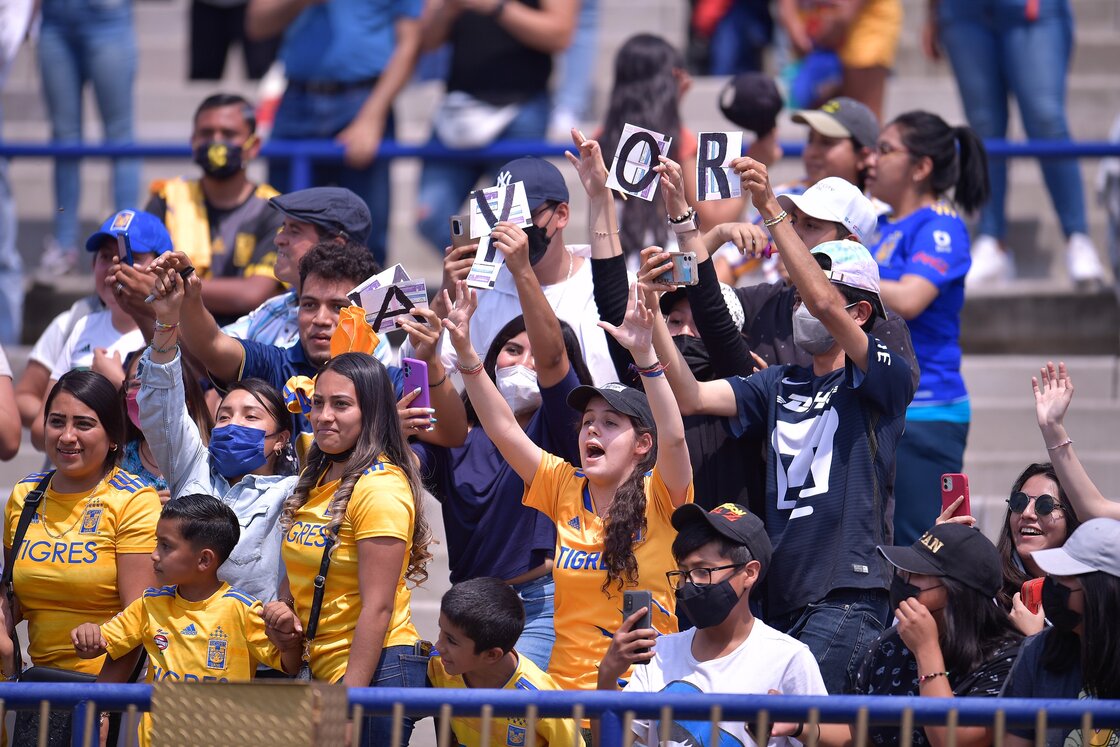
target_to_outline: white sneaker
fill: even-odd
[[[965,280],[967,288],[975,288],[987,283],[1000,283],[1012,280],[1015,274],[1014,264],[1010,256],[1001,248],[997,239],[988,235],[980,235],[971,245],[971,266]]]
[[[1083,233],[1074,233],[1069,237],[1066,256],[1068,272],[1071,280],[1076,286],[1093,286],[1104,285],[1104,270],[1097,249],[1089,236]]]
[[[78,263],[78,250],[74,247],[63,247],[52,237],[48,237],[44,242],[45,248],[38,267],[37,274],[42,278],[47,279],[68,274],[74,271]]]

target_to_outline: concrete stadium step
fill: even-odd
[[[1046,357],[1077,355],[1099,355],[1114,356],[1120,353],[1120,314],[1115,293],[1108,291],[1093,293],[1078,292],[1050,280],[1020,281],[967,294],[962,314],[961,345],[966,354],[989,355],[1007,354]]]
[[[969,435],[970,441],[975,438],[978,444],[998,445],[1003,451],[1032,452],[1045,451],[1037,424],[1033,402],[1025,396],[1012,399],[974,401],[974,416]],[[1070,407],[1065,423],[1071,436],[1084,449],[1102,451],[1115,445],[1120,419],[1120,401],[1075,400]]]
[[[999,496],[1001,501],[1007,498],[1014,479],[1031,463],[1048,461],[1048,457],[1039,440],[1038,450],[1023,452],[987,451],[975,444],[971,433],[965,457],[964,470],[969,477],[972,496],[981,495]],[[1120,501],[1120,461],[1114,453],[1106,451],[1087,451],[1078,443],[1078,455],[1093,482],[1105,496]]]
[[[1046,358],[1031,356],[1001,356],[969,355],[962,360],[962,372],[975,408],[994,400],[1003,400],[1021,393],[1022,406],[1033,408],[1030,379],[1038,376],[1040,367],[1046,363]],[[1062,359],[1066,363],[1075,387],[1075,402],[1120,401],[1120,358],[1101,356],[1068,356]]]

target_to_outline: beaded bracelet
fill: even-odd
[[[598,230],[592,232],[594,236],[602,238],[606,238],[612,235],[618,235],[619,231],[617,229],[612,231],[596,231]]]
[[[442,378],[440,378],[437,382],[433,383],[429,382],[429,388],[432,389],[436,388],[442,385],[448,378],[448,374],[445,368],[445,372]]]
[[[783,210],[778,215],[773,218],[764,220],[764,226],[769,228],[781,222],[786,219],[788,215],[787,211]]]
[[[149,346],[155,352],[162,354],[170,352],[173,350],[177,350],[179,346],[177,343],[170,345],[165,348],[158,347],[153,341]]]
[[[941,672],[934,672],[923,675],[918,678],[918,683],[919,685],[923,684],[928,681],[932,680],[938,677],[948,677],[949,673],[948,671],[943,671]]]
[[[1053,451],[1063,447],[1071,445],[1075,442],[1070,438],[1067,439],[1055,445],[1046,447],[1048,451]]]
[[[667,221],[671,224],[681,224],[690,220],[695,214],[695,209],[690,206],[689,209],[680,215],[675,217],[670,216]]]
[[[669,364],[663,364],[659,361],[647,367],[638,366],[636,363],[631,365],[632,370],[643,377],[651,378],[663,375],[669,368]]]
[[[467,376],[473,376],[481,373],[484,367],[484,363],[480,360],[477,366],[469,367],[464,367],[458,363],[456,367],[461,374]]]
[[[180,326],[179,322],[168,324],[156,320],[154,324],[155,330],[159,331],[162,330],[172,330],[176,329]]]

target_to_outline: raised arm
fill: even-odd
[[[809,310],[826,328],[839,344],[845,353],[861,371],[867,371],[869,342],[867,335],[846,309],[847,303],[841,293],[833,286],[798,235],[787,217],[778,218],[785,215],[772,189],[766,166],[750,158],[739,158],[731,163],[740,176],[744,190],[749,191],[756,208],[768,224],[773,240],[781,255],[791,281],[798,291],[803,302]]]
[[[1039,378],[1031,377],[1035,400],[1037,420],[1046,449],[1062,487],[1081,521],[1103,517],[1120,520],[1120,503],[1106,499],[1089,476],[1073,447],[1073,442],[1064,425],[1064,418],[1072,399],[1074,390],[1072,380],[1063,361],[1056,368],[1052,361],[1040,370]]]
[[[444,301],[452,311],[443,324],[456,351],[466,391],[487,435],[527,487],[531,485],[541,461],[541,449],[527,436],[494,383],[484,371],[482,361],[470,340],[470,320],[477,306],[477,296],[462,280],[458,285],[456,300],[453,305],[449,298]]]
[[[21,421],[11,376],[0,376],[0,461],[6,461],[15,457],[18,453],[22,435]],[[0,350],[1,357],[4,351]]]
[[[149,269],[157,275],[156,296],[160,296],[184,284],[184,295],[177,317],[173,309],[167,308],[168,318],[158,319],[160,323],[166,325],[178,325],[179,342],[188,349],[209,372],[222,381],[230,382],[238,379],[244,359],[244,349],[236,339],[222,332],[213,317],[203,304],[201,290],[202,282],[194,272],[185,281],[179,276],[180,272],[191,266],[189,258],[180,251],[163,255],[152,263]],[[163,336],[155,336],[154,340],[158,342]]]
[[[407,331],[415,356],[427,363],[430,400],[436,418],[431,430],[420,431],[415,434],[418,439],[435,445],[451,448],[460,446],[465,442],[467,434],[467,421],[464,405],[449,377],[439,352],[441,334],[440,319],[435,310],[418,308],[414,312],[425,319],[427,324],[420,323],[408,315],[397,316],[398,325]]]
[[[657,302],[655,292],[645,292],[637,282],[631,290],[625,319],[620,327],[602,321],[598,324],[630,352],[642,376],[644,387],[656,425],[657,441],[657,468],[668,489],[674,506],[682,505],[686,501],[692,477],[692,471],[681,413],[670,386],[658,364],[653,345],[653,331]]]

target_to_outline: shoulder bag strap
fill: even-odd
[[[325,583],[330,563],[330,554],[335,542],[334,537],[327,537],[325,543],[319,571],[314,580],[314,593],[307,626],[304,633],[305,641],[309,644],[315,637],[325,591]]]
[[[37,485],[26,497],[13,537],[11,550],[5,550],[3,571],[0,577],[0,587],[7,596],[10,609],[14,609],[14,589],[12,581],[15,561],[29,525],[40,505],[48,485],[55,472],[51,470],[42,477]],[[22,671],[22,649],[17,635],[14,621],[13,620],[11,636],[14,647],[15,669],[16,674]]]

